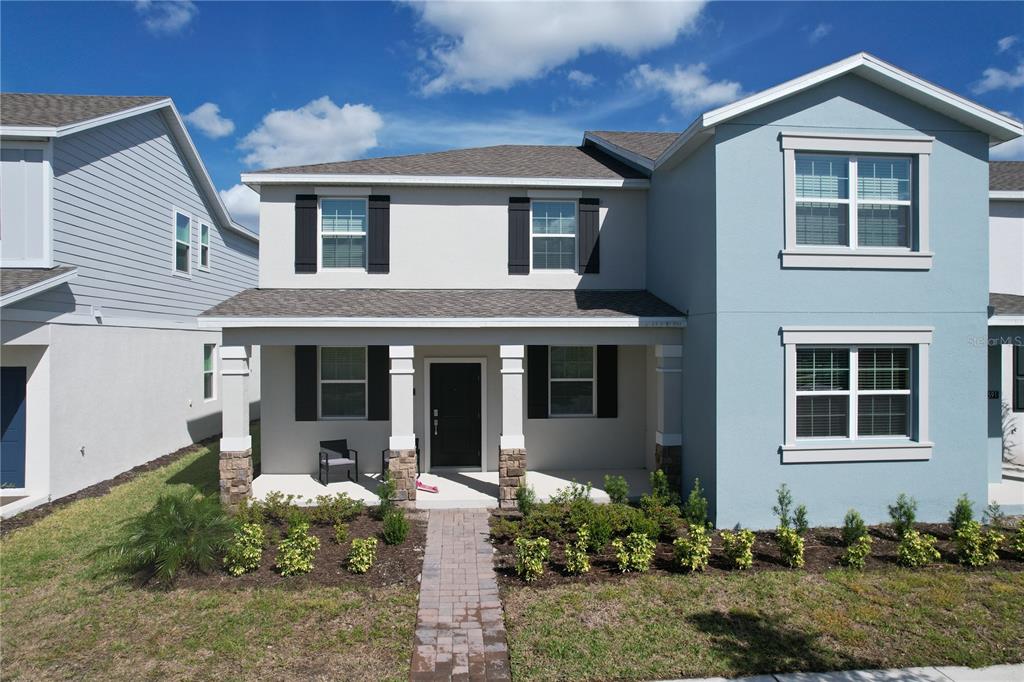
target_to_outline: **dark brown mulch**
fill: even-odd
[[[591,571],[579,576],[568,576],[565,571],[563,542],[552,540],[548,568],[531,586],[543,588],[567,584],[580,584],[607,582],[621,576],[610,545],[602,552],[590,555]],[[838,560],[844,551],[840,528],[812,528],[805,536],[805,566],[799,570],[816,573],[843,567]],[[897,536],[886,526],[869,527],[873,540],[871,554],[866,561],[866,571],[896,567]],[[754,563],[747,572],[791,570],[782,560],[772,531],[757,531],[753,547]],[[524,584],[515,572],[513,537],[491,538],[496,551],[495,566],[502,586]],[[941,563],[959,566],[952,541],[952,530],[948,524],[915,524],[918,530],[938,537],[936,547],[941,553]],[[673,544],[662,539],[657,545],[650,573],[688,573],[674,564]],[[706,571],[710,573],[734,572],[723,551],[720,536],[717,530],[713,536],[711,557]],[[986,567],[960,570],[983,571],[997,570],[1024,571],[1024,562],[1014,558],[1008,551],[1000,550],[1000,560]],[[506,518],[516,518],[516,515],[504,514]],[[492,521],[503,514],[494,513]],[[1004,531],[1008,539],[1011,532]]]
[[[312,526],[309,531],[321,541],[315,558],[313,570],[308,574],[283,577],[274,568],[277,539],[284,536],[286,530],[283,526],[267,524],[268,543],[264,549],[261,567],[256,571],[235,577],[223,571],[206,574],[186,574],[175,584],[179,587],[198,589],[226,589],[281,585],[292,586],[299,589],[314,586],[355,585],[369,587],[400,586],[416,586],[421,571],[426,534],[426,512],[407,512],[410,523],[409,533],[404,543],[394,546],[385,544],[380,537],[382,523],[367,511],[349,523],[349,540],[342,545],[335,543],[333,527],[327,526]],[[376,561],[366,574],[354,574],[345,569],[345,561],[353,538],[372,537],[378,538]]]

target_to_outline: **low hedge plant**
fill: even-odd
[[[840,562],[847,567],[861,570],[865,568],[867,558],[870,554],[873,540],[870,535],[866,533],[859,536],[847,545],[843,553],[840,558]]]
[[[961,564],[972,567],[978,567],[987,565],[998,560],[998,551],[1004,540],[1004,535],[993,529],[984,530],[979,522],[968,517],[960,520],[959,526],[953,535],[958,558]]]
[[[260,567],[265,539],[265,532],[262,525],[255,523],[246,523],[239,526],[229,544],[223,563],[229,574],[237,576],[256,570]]]
[[[705,524],[701,523],[694,525],[690,525],[682,536],[675,539],[673,543],[674,549],[674,556],[677,566],[692,571],[702,571],[707,567],[711,554],[711,536]]]
[[[515,555],[515,572],[528,583],[532,582],[544,574],[544,562],[548,561],[550,550],[550,544],[547,538],[539,537],[531,539],[522,536],[514,541]]]
[[[580,575],[589,572],[590,568],[590,563],[588,554],[589,540],[589,530],[587,526],[583,525],[578,529],[576,540],[565,547],[565,565],[567,573],[571,575]]]
[[[935,547],[936,537],[927,534],[923,534],[912,528],[905,531],[900,540],[897,550],[897,562],[902,566],[914,568],[923,566],[940,559],[941,555]]]
[[[626,538],[613,540],[612,545],[615,552],[619,570],[623,572],[647,572],[654,557],[656,543],[647,534],[634,532],[629,534]]]
[[[747,529],[741,529],[735,532],[722,531],[721,536],[725,553],[732,566],[741,570],[750,568],[753,564],[753,555],[752,548],[755,538],[754,533]]]
[[[277,554],[276,565],[282,577],[311,572],[313,564],[316,553],[320,545],[319,539],[309,533],[309,524],[305,521],[295,521],[289,528],[287,535],[279,544]]]
[[[346,567],[349,572],[356,574],[364,574],[369,571],[375,562],[378,543],[377,539],[373,537],[357,538],[352,540],[350,550],[346,560]]]
[[[779,550],[783,560],[790,568],[800,568],[804,566],[804,541],[797,529],[784,527],[779,527],[776,531],[776,538]]]

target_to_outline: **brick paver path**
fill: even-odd
[[[502,610],[492,560],[493,550],[487,539],[489,513],[485,510],[432,510],[429,515],[411,674],[412,680],[511,680]]]

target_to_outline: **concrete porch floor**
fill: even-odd
[[[989,484],[989,502],[998,503],[1006,514],[1013,515],[1024,515],[1024,465],[1016,463],[1004,463],[1001,482]]]
[[[498,476],[497,471],[481,472],[440,471],[420,474],[420,482],[438,487],[438,494],[418,490],[416,506],[420,509],[497,508]],[[264,474],[253,480],[253,497],[263,499],[269,492],[276,491],[297,496],[299,504],[311,505],[317,496],[343,492],[368,504],[377,504],[376,490],[379,474],[360,474],[357,482],[347,481],[323,486],[314,476],[297,474]],[[580,484],[593,483],[591,497],[595,502],[606,503],[610,500],[603,488],[605,475],[620,475],[628,482],[631,497],[635,498],[650,491],[649,472],[645,469],[625,469],[621,470],[534,471],[527,471],[526,478],[528,485],[533,487],[540,501],[547,501],[559,491],[569,486],[574,480]]]

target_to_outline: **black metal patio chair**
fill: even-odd
[[[319,446],[319,481],[325,485],[336,482],[343,482],[342,471],[349,481],[355,481],[358,477],[358,451],[347,446],[347,439],[321,440]]]

